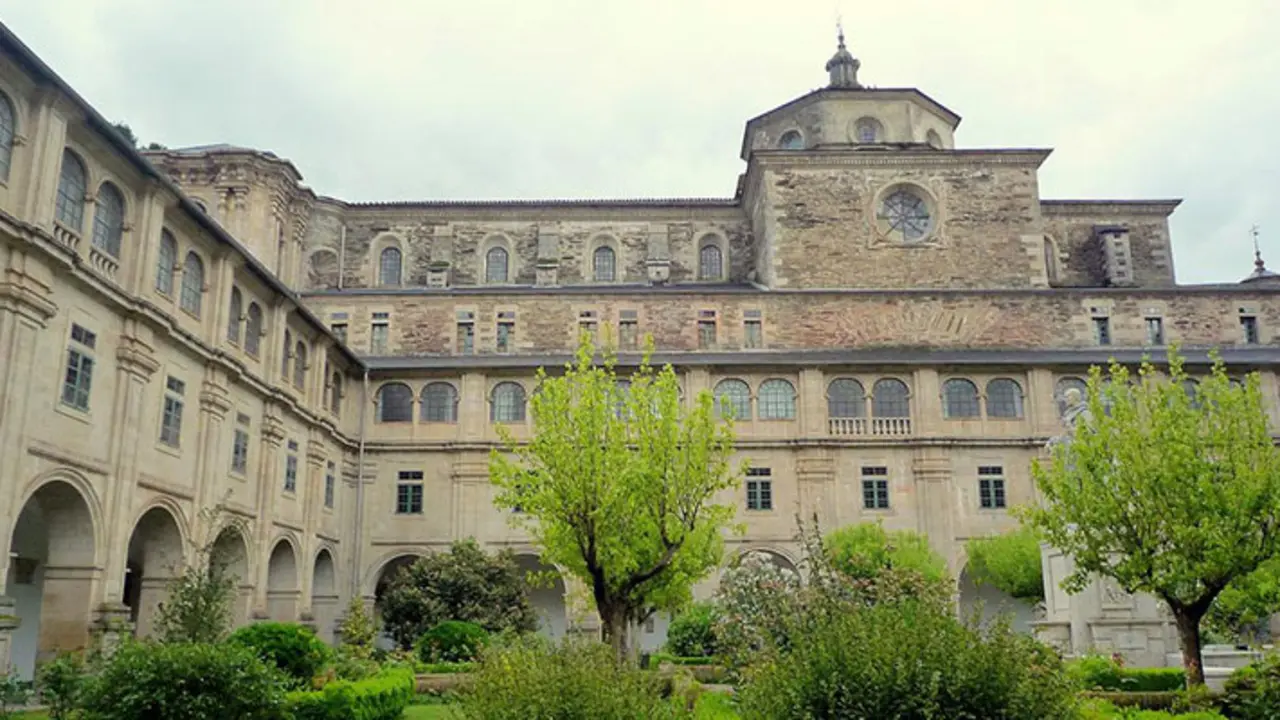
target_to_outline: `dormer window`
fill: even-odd
[[[865,117],[856,121],[854,128],[855,142],[862,144],[870,144],[882,142],[884,134],[882,125],[875,118]]]
[[[799,150],[804,149],[804,139],[800,132],[796,130],[788,130],[780,137],[778,146],[782,149],[791,150]]]

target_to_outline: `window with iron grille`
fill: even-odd
[[[794,386],[788,381],[784,379],[770,379],[761,384],[758,395],[757,404],[757,415],[760,420],[786,420],[795,419],[796,413],[796,392]]]
[[[713,395],[719,416],[723,418],[731,418],[736,421],[747,421],[751,419],[751,394],[749,386],[745,381],[734,378],[721,380],[714,388]]]
[[[887,472],[887,467],[881,466],[865,466],[861,468],[864,508],[876,510],[888,509],[890,505]]]
[[[155,290],[166,296],[171,296],[173,291],[173,283],[177,254],[177,243],[170,231],[166,229],[162,232],[157,256]]]
[[[460,355],[469,355],[474,353],[474,342],[475,338],[474,325],[474,313],[470,311],[457,311],[456,316],[456,352]]]
[[[61,403],[81,411],[88,411],[90,400],[93,370],[95,362],[93,353],[96,345],[96,334],[78,325],[73,324],[71,334],[61,396]]]
[[[334,506],[336,486],[336,465],[334,461],[329,461],[326,467],[326,471],[324,493],[324,507],[332,509]]]
[[[748,468],[746,474],[747,510],[773,510],[771,468]]]
[[[521,423],[525,421],[526,407],[526,396],[523,386],[513,382],[501,382],[494,386],[491,397],[491,421],[498,423]]]
[[[699,280],[720,280],[723,275],[723,260],[722,253],[718,245],[713,242],[707,242],[700,248],[698,275]]]
[[[744,347],[751,349],[763,347],[763,336],[761,311],[757,310],[746,310],[744,313]]]
[[[284,483],[284,490],[291,493],[296,491],[298,464],[298,458],[296,454],[298,447],[297,441],[289,440],[288,445],[289,453],[286,458],[286,463]]]
[[[716,312],[713,310],[704,310],[699,311],[697,327],[698,335],[698,344],[700,349],[708,349],[714,347],[716,343]]]
[[[171,376],[167,378],[164,399],[160,437],[160,442],[175,448],[180,447],[180,442],[184,404],[185,383]]]
[[[621,310],[619,314],[619,345],[621,349],[631,350],[638,348],[638,313],[634,310]]]
[[[1260,340],[1259,324],[1256,316],[1252,315],[1240,315],[1240,322],[1244,344],[1259,344]]]
[[[371,330],[370,335],[370,353],[373,355],[385,355],[387,351],[389,335],[389,313],[385,312],[375,312],[372,316]]]
[[[1006,501],[1005,480],[1003,474],[1003,468],[999,466],[979,466],[978,471],[980,507],[984,509],[1002,509],[1006,507]]]
[[[421,395],[421,419],[425,422],[452,423],[457,421],[457,392],[452,384],[445,382],[430,382],[424,388]]]
[[[1021,387],[1018,382],[1010,378],[996,378],[988,382],[986,393],[986,402],[987,414],[989,418],[1020,418],[1023,414],[1023,395]]]
[[[951,419],[975,418],[980,416],[979,400],[977,387],[972,381],[962,378],[953,378],[946,381],[943,386],[944,418]]]
[[[616,256],[614,250],[610,247],[606,246],[602,246],[595,249],[593,256],[593,279],[597,282],[613,282],[616,278]]]
[[[1146,317],[1145,322],[1148,345],[1165,345],[1165,340],[1163,322],[1162,318],[1158,317]]]
[[[829,384],[827,392],[828,414],[830,418],[861,418],[866,416],[866,398],[865,391],[861,383],[851,378],[837,378]]]
[[[396,508],[396,514],[421,514],[423,510],[423,471],[400,471],[399,476],[399,481],[397,485]]]
[[[1109,317],[1093,317],[1092,319],[1095,343],[1101,346],[1107,346],[1111,344],[1111,330]]]
[[[495,347],[496,352],[501,353],[508,353],[512,350],[515,340],[515,313],[511,311],[500,311],[497,316]]]

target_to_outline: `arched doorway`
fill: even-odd
[[[20,678],[31,679],[37,662],[50,658],[59,651],[87,647],[94,585],[98,577],[95,556],[96,525],[88,502],[78,489],[65,481],[52,481],[42,486],[24,503],[13,529],[5,594],[14,599],[19,625],[13,635],[11,663]]]
[[[374,583],[374,614],[378,621],[381,626],[380,615],[381,601],[389,585],[400,572],[414,564],[422,556],[415,554],[404,554],[389,558],[377,572],[376,579]],[[389,650],[393,649],[398,645],[389,635],[380,632],[376,642],[377,647]]]
[[[969,573],[966,565],[958,580],[959,610],[962,619],[969,619],[977,609],[981,606],[981,621],[984,625],[1003,615],[1009,615],[1012,630],[1030,635],[1033,631],[1032,623],[1036,618],[1034,604],[1013,597],[991,584],[976,584]]]
[[[335,626],[340,609],[335,564],[329,549],[322,549],[317,553],[314,563],[312,580],[311,607],[316,625],[317,636],[327,643],[333,643]]]
[[[236,599],[233,604],[232,619],[233,628],[245,625],[249,620],[254,588],[250,576],[248,561],[249,556],[247,544],[241,531],[235,527],[225,527],[219,533],[210,550],[210,562],[221,565],[234,580],[237,591]]]
[[[126,574],[124,581],[124,602],[130,609],[130,617],[135,625],[135,632],[138,637],[148,637],[154,632],[157,612],[168,591],[169,582],[182,571],[184,555],[184,541],[177,522],[172,513],[164,507],[154,507],[146,512],[138,521],[131,536],[128,547]]]
[[[300,595],[298,587],[297,558],[293,546],[289,541],[282,539],[277,542],[272,551],[268,563],[267,590],[267,611],[269,619],[284,622],[296,622],[298,618],[298,602]]]
[[[531,579],[528,592],[530,602],[539,620],[539,634],[555,639],[564,636],[567,631],[567,614],[565,600],[566,588],[565,583],[558,570],[553,566],[544,563],[538,556],[530,554],[519,554],[516,558],[520,571]]]

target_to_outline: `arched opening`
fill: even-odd
[[[546,564],[538,556],[529,554],[519,554],[516,559],[520,570],[528,579],[528,593],[530,603],[538,617],[539,626],[538,631],[541,635],[554,639],[562,637],[567,633],[567,612],[565,600],[566,588],[564,581],[559,572],[554,566]]]
[[[281,539],[272,550],[268,563],[267,588],[267,611],[269,619],[285,622],[295,622],[298,618],[297,604],[299,597],[296,554],[293,547],[287,540]]]
[[[1002,616],[1009,616],[1012,630],[1022,633],[1031,634],[1033,630],[1032,623],[1036,618],[1036,610],[1032,603],[1014,598],[991,584],[978,584],[974,582],[966,567],[960,574],[958,583],[959,601],[959,611],[962,619],[969,619],[981,607],[980,621],[984,626]]]
[[[769,562],[781,570],[794,576],[799,577],[800,573],[795,563],[785,556],[772,550],[764,549],[750,549],[741,553],[734,562],[740,562],[747,557],[750,556]]]
[[[333,643],[335,626],[340,610],[335,564],[329,549],[322,549],[316,556],[313,569],[311,597],[311,608],[315,623],[318,637],[326,643]]]
[[[130,609],[130,618],[135,626],[135,632],[138,637],[147,637],[153,634],[158,613],[172,579],[182,572],[184,545],[181,531],[172,513],[164,507],[155,507],[146,512],[137,522],[129,541],[123,600]]]
[[[374,613],[380,623],[381,602],[391,582],[403,571],[414,564],[421,556],[414,554],[406,554],[393,557],[382,565],[381,569],[378,571],[374,585]],[[377,647],[389,650],[396,648],[397,644],[390,636],[381,632],[376,642]]]
[[[23,505],[13,529],[5,595],[13,599],[18,625],[12,636],[11,665],[20,678],[31,680],[37,662],[49,659],[59,651],[87,647],[92,601],[98,570],[95,566],[95,523],[87,501],[75,487],[63,481],[52,481],[42,486]]]
[[[248,622],[254,587],[251,581],[248,563],[248,547],[243,535],[236,527],[226,527],[220,531],[211,549],[210,558],[211,562],[222,565],[228,574],[233,577],[237,590],[237,594],[233,609],[232,618],[233,627],[240,627]]]

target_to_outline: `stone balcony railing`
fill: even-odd
[[[103,250],[97,247],[90,247],[89,256],[91,266],[98,272],[104,276],[111,279],[115,279],[117,271],[119,267],[119,261]]]
[[[907,436],[911,434],[911,418],[895,418],[889,417],[867,418],[855,417],[853,418],[829,418],[828,423],[829,434],[835,436]]]
[[[74,251],[77,250],[80,240],[80,234],[55,221],[53,227],[53,237],[57,243]]]

